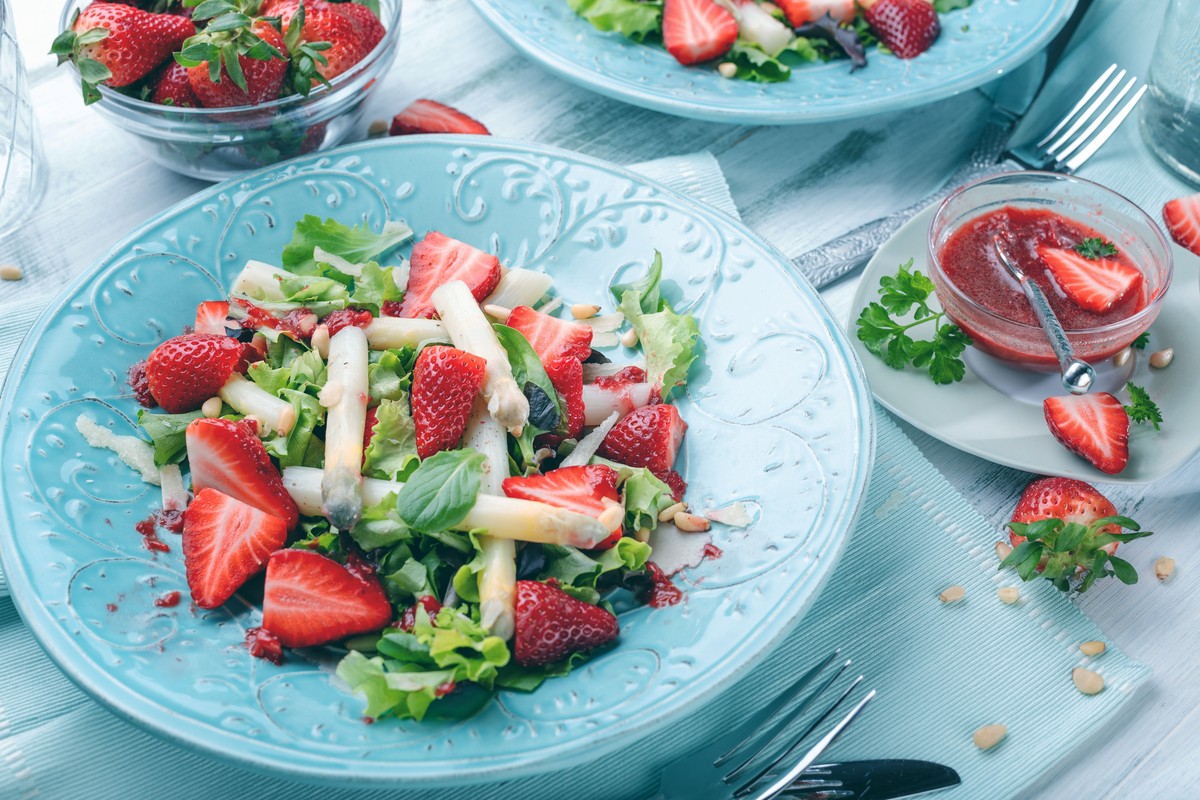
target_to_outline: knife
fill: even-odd
[[[962,782],[959,776],[952,768],[928,761],[888,759],[882,760],[852,761],[813,766],[804,772],[802,778],[792,784],[779,795],[779,799],[804,800],[817,797],[823,800],[887,800],[918,795],[958,785]]]
[[[1068,21],[1043,52],[996,83],[993,107],[981,133],[967,160],[947,181],[942,188],[906,208],[865,224],[812,250],[793,258],[791,262],[818,289],[865,264],[883,244],[913,216],[929,205],[942,199],[963,184],[993,168],[1005,149],[1019,122],[1030,109],[1065,50],[1069,41],[1093,0],[1079,0]]]

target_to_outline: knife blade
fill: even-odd
[[[811,798],[834,800],[889,800],[896,798],[909,797],[959,785],[962,780],[952,768],[932,762],[915,760],[887,759],[881,760],[850,761],[814,766],[805,771],[801,779],[790,785],[779,797],[800,800]]]
[[[814,249],[793,258],[790,262],[819,289],[866,263],[882,245],[914,215],[929,205],[942,199],[959,186],[982,174],[998,161],[1019,123],[1033,105],[1093,0],[1079,0],[1067,22],[1043,52],[991,86],[994,90],[992,110],[967,160],[945,183],[942,188],[908,207],[863,225]]]

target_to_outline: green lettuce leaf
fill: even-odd
[[[609,288],[615,300],[619,304],[623,301],[627,292],[635,292],[637,296],[637,304],[643,314],[657,313],[667,306],[665,299],[661,297],[660,287],[663,265],[661,253],[655,250],[654,258],[645,276],[639,279],[623,283],[614,284]]]
[[[353,285],[349,300],[351,305],[370,310],[374,315],[379,316],[384,303],[388,301],[396,301],[402,298],[403,292],[396,284],[393,278],[393,267],[382,268],[373,260],[362,266],[361,274],[353,278]]]
[[[636,468],[594,456],[589,463],[606,465],[617,471],[625,510],[624,527],[629,530],[634,531],[644,528],[653,529],[658,525],[658,514],[664,509],[675,503],[671,488],[646,468]]]
[[[350,536],[363,550],[368,551],[409,542],[412,538],[412,533],[409,527],[400,517],[396,509],[396,494],[390,492],[379,504],[364,507],[358,522],[350,532]],[[400,558],[404,562],[410,557],[411,551],[406,549]]]
[[[280,467],[297,466],[322,467],[324,463],[324,446],[314,435],[315,428],[324,421],[325,411],[315,396],[298,390],[287,388],[278,391],[278,396],[290,403],[296,413],[296,420],[288,434],[284,435],[274,432],[262,440],[267,452],[279,460]]]
[[[422,462],[404,485],[398,496],[397,509],[402,519],[413,529],[429,534],[441,532],[459,523],[474,505],[482,478],[485,455],[471,450],[450,450],[437,453]]]
[[[785,81],[789,79],[791,70],[783,61],[770,55],[755,44],[738,39],[724,58],[735,65],[737,69],[734,77],[744,80],[768,83]]]
[[[411,374],[418,353],[412,347],[379,351],[371,351],[369,356],[368,373],[369,395],[374,400],[405,400],[411,384]]]
[[[190,422],[203,416],[200,411],[178,414],[155,414],[142,409],[138,413],[138,423],[151,439],[154,449],[154,464],[160,467],[164,465],[183,461],[186,455],[185,429]]]
[[[697,357],[696,347],[699,335],[698,326],[693,316],[676,314],[661,293],[660,286],[662,267],[661,255],[656,252],[654,260],[645,277],[637,281],[614,285],[611,289],[618,299],[618,310],[626,317],[637,333],[646,359],[647,382],[658,388],[664,401],[676,388],[686,384],[689,367]]]
[[[569,6],[578,14],[589,21],[599,30],[620,33],[636,41],[643,41],[649,36],[660,33],[662,25],[662,0],[567,0]]]
[[[333,219],[322,220],[315,215],[306,215],[296,224],[291,242],[285,246],[282,255],[282,265],[285,270],[301,275],[324,275],[325,271],[314,257],[314,249],[319,248],[337,256],[352,264],[360,265],[377,258],[414,236],[412,229],[402,222],[388,222],[377,235],[364,225],[351,228]]]
[[[418,465],[419,461],[416,448],[415,427],[405,400],[390,400],[384,399],[376,408],[377,421],[371,441],[364,453],[363,474],[368,477],[404,481]]]

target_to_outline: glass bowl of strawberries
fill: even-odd
[[[51,47],[61,62],[71,62],[85,99],[113,124],[133,135],[151,159],[177,172],[207,180],[221,180],[243,172],[340,144],[358,127],[365,99],[395,59],[402,0],[145,0],[118,2],[67,0],[61,19],[61,31]]]
[[[1097,364],[1123,350],[1148,329],[1159,314],[1174,272],[1170,246],[1156,223],[1133,202],[1101,185],[1072,176],[1046,172],[1013,172],[980,180],[959,188],[944,201],[931,221],[928,240],[930,275],[945,314],[970,336],[976,349],[1020,369],[1051,373],[1059,368],[1058,360],[1019,283],[1006,271],[996,251],[997,239],[1024,273],[1042,289],[1080,359]]]

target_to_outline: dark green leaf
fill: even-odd
[[[1123,584],[1130,585],[1137,583],[1138,577],[1136,570],[1130,563],[1114,555],[1109,555],[1108,561],[1112,568],[1113,573]]]
[[[88,58],[80,58],[76,60],[76,66],[79,71],[81,77],[84,82],[95,85],[111,78],[112,74],[111,70],[102,63],[94,59]]]
[[[1149,343],[1150,336],[1149,332],[1143,332],[1132,342],[1130,346],[1138,350],[1144,350]]]
[[[222,57],[224,64],[226,73],[236,86],[244,92],[247,91],[247,83],[240,62],[238,49],[236,44],[231,43],[222,48]]]

